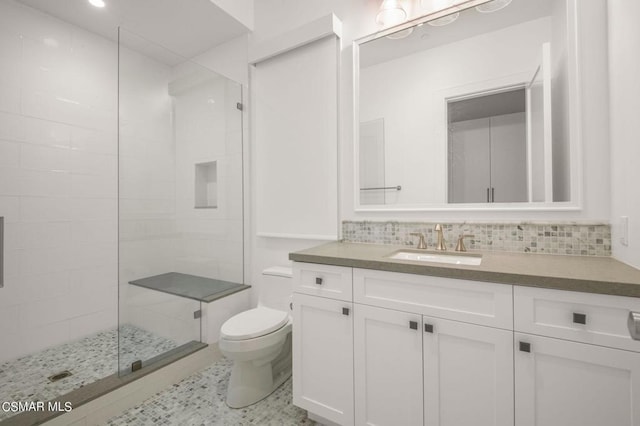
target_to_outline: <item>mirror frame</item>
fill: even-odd
[[[570,166],[570,187],[571,201],[563,202],[525,202],[503,203],[478,203],[408,204],[386,205],[379,204],[363,205],[360,202],[359,144],[360,122],[359,104],[360,86],[359,82],[360,70],[360,45],[447,15],[457,12],[461,12],[493,0],[466,0],[445,9],[417,17],[406,22],[365,36],[353,41],[353,151],[354,173],[353,177],[354,205],[354,212],[459,211],[580,211],[583,207],[583,167],[582,138],[582,105],[580,57],[579,23],[577,17],[579,13],[578,0],[566,0],[571,19],[567,19],[568,27],[567,35],[568,47],[569,98]]]

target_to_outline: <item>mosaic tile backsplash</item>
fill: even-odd
[[[460,234],[474,235],[465,239],[466,250],[496,251],[591,256],[611,256],[611,230],[609,224],[544,223],[524,222],[522,223],[465,223],[443,224],[445,238],[448,250],[454,250]],[[383,221],[342,221],[342,235],[345,242],[389,244],[417,246],[418,238],[409,234],[419,232],[425,235],[428,249],[434,249],[438,237],[434,229],[436,223]]]

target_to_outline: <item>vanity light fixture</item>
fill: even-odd
[[[413,31],[413,27],[402,30],[386,36],[389,39],[401,39],[406,37],[410,35]]]
[[[385,26],[391,26],[399,24],[405,21],[407,17],[407,14],[403,7],[400,4],[399,0],[383,0],[378,13],[375,20],[380,25]]]
[[[489,2],[476,6],[476,11],[483,13],[489,13],[497,11],[502,9],[509,5],[513,0],[494,0]]]
[[[421,0],[421,4],[422,8],[431,11],[437,11],[445,9],[452,6],[456,2],[453,0]],[[432,26],[442,26],[450,24],[459,18],[460,13],[458,12],[436,19],[426,22]]]
[[[98,8],[103,8],[105,7],[105,3],[104,0],[88,0],[91,5]]]
[[[457,20],[460,14],[461,13],[457,12],[450,15],[445,16],[441,18],[436,19],[426,22],[430,25],[435,26],[444,26],[452,23],[456,20]]]
[[[407,17],[407,13],[401,5],[399,0],[383,0],[376,18],[376,23],[385,27],[394,26],[406,21]],[[387,35],[387,38],[392,39],[401,39],[410,35],[413,31],[413,27]]]

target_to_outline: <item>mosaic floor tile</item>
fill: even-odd
[[[292,392],[290,379],[265,399],[251,406],[240,409],[229,408],[225,402],[225,397],[232,364],[230,360],[222,359],[206,369],[185,379],[169,388],[160,392],[145,402],[126,411],[122,414],[109,420],[107,424],[113,426],[135,425],[140,426],[171,425],[183,425],[202,426],[221,425],[228,426],[257,425],[261,426],[314,425],[315,423],[307,418],[306,412],[292,405]]]
[[[109,330],[69,343],[47,349],[43,351],[0,364],[0,401],[48,401],[115,373],[118,365],[118,335],[116,330]],[[137,359],[147,359],[163,353],[178,346],[175,342],[163,338],[131,325],[123,325],[121,329],[122,365],[129,365]],[[48,377],[68,369],[73,375],[55,382],[49,381]],[[8,413],[0,410],[0,421],[17,413]]]

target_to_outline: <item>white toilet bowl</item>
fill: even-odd
[[[241,408],[257,402],[266,397],[291,376],[291,334],[292,322],[288,311],[283,310],[284,305],[288,308],[288,299],[291,292],[290,281],[290,269],[276,268],[277,276],[271,275],[271,281],[287,284],[286,288],[282,289],[280,309],[260,305],[256,308],[238,314],[226,321],[221,328],[219,347],[222,353],[234,362],[228,386],[226,403],[233,408]],[[274,267],[264,271],[263,275],[273,273]]]

